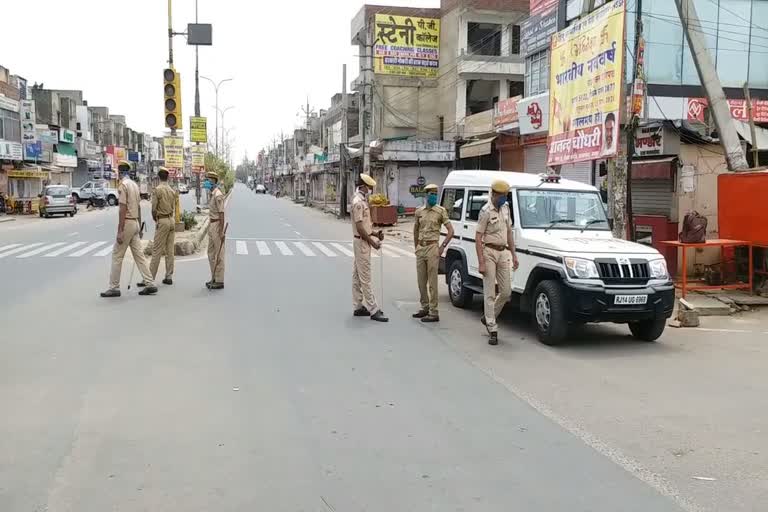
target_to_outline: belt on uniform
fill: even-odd
[[[137,221],[140,219],[136,218],[130,218],[126,217],[125,220]]]
[[[430,241],[421,241],[420,240],[419,245],[423,247],[427,246],[434,245],[438,244],[439,241],[437,240],[434,240]]]
[[[215,223],[220,222],[220,219],[212,219],[211,218],[210,223]]]
[[[485,243],[485,247],[488,247],[495,250],[499,251],[503,251],[508,250],[508,247],[500,245]]]
[[[362,237],[358,235],[354,235],[354,238],[358,239],[362,239]]]
[[[170,214],[167,214],[169,215],[158,215],[157,218],[160,219],[170,218],[174,215]]]

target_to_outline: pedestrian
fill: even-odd
[[[497,180],[492,183],[489,201],[480,211],[476,232],[476,250],[479,263],[479,271],[483,276],[484,302],[484,314],[482,321],[490,335],[489,345],[498,345],[498,330],[496,321],[504,306],[511,298],[511,269],[517,270],[518,264],[513,238],[511,214],[507,199],[510,187],[504,180]]]
[[[225,203],[225,197],[219,186],[219,175],[215,172],[211,171],[206,174],[206,179],[204,182],[204,188],[208,191],[209,197],[209,216],[210,222],[209,233],[208,256],[211,272],[211,281],[206,283],[206,287],[211,290],[217,290],[224,289],[225,252],[223,247],[225,243]]]
[[[172,285],[175,263],[175,209],[177,193],[168,185],[169,172],[166,167],[159,167],[158,176],[160,183],[153,191],[151,200],[152,208],[152,217],[156,224],[152,250],[152,257],[150,265],[151,276],[156,279],[161,257],[165,252],[165,277],[162,282],[166,285]],[[139,288],[146,286],[143,282],[138,284]]]
[[[354,253],[352,288],[354,313],[354,317],[370,317],[371,321],[384,322],[389,321],[377,304],[372,288],[371,261],[371,248],[378,250],[381,246],[382,232],[373,233],[373,229],[368,196],[377,183],[372,177],[366,174],[361,174],[357,189],[352,201],[352,226],[354,239],[353,243]]]
[[[154,295],[158,291],[149,270],[142,248],[141,239],[143,235],[142,230],[140,199],[140,192],[136,183],[131,180],[129,174],[132,166],[126,161],[119,161],[118,170],[121,179],[118,190],[119,220],[116,241],[113,247],[109,289],[100,295],[105,298],[121,297],[120,282],[123,261],[126,251],[130,247],[134,261],[143,278],[144,288],[139,294],[143,296]]]
[[[439,187],[435,184],[429,184],[424,189],[426,193],[426,204],[415,211],[414,241],[417,269],[417,278],[420,295],[421,309],[412,316],[424,323],[432,323],[439,322],[438,301],[438,268],[440,259],[455,234],[446,209],[437,204]],[[439,244],[440,233],[443,226],[447,228],[447,236],[443,243]]]

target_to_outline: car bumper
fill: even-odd
[[[567,298],[569,320],[579,322],[608,322],[623,323],[653,319],[661,316],[665,318],[671,317],[673,312],[675,299],[675,291],[674,284],[670,282],[663,285],[658,285],[634,288],[608,288],[600,286],[581,285],[569,282],[564,284]],[[615,305],[615,299],[616,295],[648,295],[647,303],[643,305]]]
[[[76,207],[73,205],[51,205],[49,206],[42,207],[42,213],[53,214],[69,213],[75,211]]]

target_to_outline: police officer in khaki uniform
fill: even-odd
[[[440,258],[454,236],[454,231],[446,209],[437,204],[438,200],[438,185],[430,184],[425,187],[426,197],[426,204],[415,211],[414,240],[417,268],[417,277],[420,295],[421,309],[412,316],[426,323],[439,322],[438,303],[438,267]],[[448,234],[443,243],[439,244],[441,226],[446,226]]]
[[[352,215],[352,227],[354,239],[353,246],[354,252],[352,288],[354,313],[354,317],[363,317],[370,316],[371,320],[379,322],[388,322],[388,319],[379,308],[372,290],[371,259],[371,248],[377,250],[381,247],[382,232],[373,233],[373,229],[368,198],[370,193],[376,185],[376,181],[367,174],[361,174],[357,190],[353,197],[351,209]]]
[[[219,175],[215,172],[207,172],[204,186],[209,192],[209,215],[210,223],[209,232],[208,257],[212,276],[212,280],[206,283],[206,287],[211,290],[219,290],[224,288],[225,252],[223,248],[225,241],[225,220],[224,203],[225,197],[219,186]]]
[[[165,277],[162,282],[167,285],[172,285],[175,260],[175,221],[174,217],[176,201],[176,193],[168,184],[169,170],[161,166],[158,171],[158,176],[160,183],[154,190],[152,196],[152,217],[156,224],[150,267],[150,271],[153,277],[156,278],[162,253],[165,252]],[[143,282],[138,285],[143,287]]]
[[[483,276],[484,300],[484,314],[482,321],[490,334],[489,345],[498,345],[498,337],[496,319],[511,296],[511,268],[517,269],[518,262],[514,246],[511,214],[507,198],[510,187],[504,180],[497,180],[492,183],[490,200],[480,211],[476,232],[476,250],[479,263],[479,271]],[[498,294],[495,288],[498,284]]]
[[[158,291],[150,274],[142,248],[141,239],[141,222],[140,191],[137,184],[129,178],[129,174],[131,167],[127,161],[120,161],[118,165],[118,171],[122,179],[118,187],[119,221],[116,242],[113,247],[109,289],[100,295],[105,298],[121,297],[120,282],[122,265],[126,251],[130,247],[133,258],[146,285],[139,295],[154,295]]]

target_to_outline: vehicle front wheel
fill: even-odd
[[[562,342],[567,337],[569,325],[566,318],[565,299],[561,284],[554,280],[546,280],[539,283],[534,292],[534,316],[539,340],[546,345],[554,346]]]
[[[653,319],[629,323],[630,330],[633,336],[637,339],[648,342],[655,342],[662,334],[666,326],[666,319],[663,317],[655,317]]]
[[[107,200],[107,202],[109,206],[113,206],[117,205],[117,198],[114,196],[110,195]]]
[[[448,274],[448,282],[449,294],[451,301],[454,306],[462,309],[468,307],[472,300],[474,294],[471,290],[465,287],[467,280],[467,273],[462,260],[457,258],[451,265]]]

